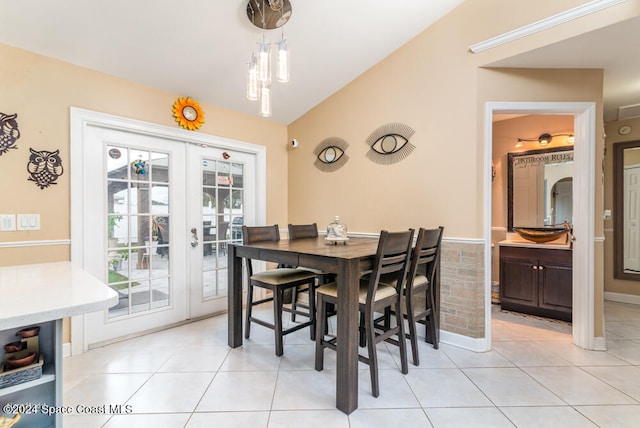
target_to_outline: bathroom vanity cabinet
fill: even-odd
[[[500,296],[502,309],[515,311],[540,316],[568,321],[572,320],[572,251],[568,245],[553,245],[511,242],[502,241],[500,245]]]

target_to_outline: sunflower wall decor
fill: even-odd
[[[173,105],[173,114],[179,125],[185,129],[191,130],[195,130],[200,128],[204,122],[204,113],[198,102],[189,97],[180,97]]]

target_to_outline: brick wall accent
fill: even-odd
[[[442,241],[440,276],[440,300],[441,304],[440,321],[440,329],[474,338],[481,338],[485,336],[484,283],[484,243],[478,242]]]

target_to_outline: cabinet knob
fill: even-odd
[[[539,270],[544,270],[544,266],[538,266]]]
[[[538,268],[538,267],[539,266],[535,265],[531,267],[535,270],[539,269]]]

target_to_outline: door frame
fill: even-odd
[[[574,217],[574,228],[577,237],[573,246],[573,334],[573,344],[585,349],[600,350],[605,348],[604,337],[595,337],[595,244],[602,243],[603,237],[595,238],[595,191],[596,109],[596,102],[486,102],[485,108],[484,200],[485,286],[485,337],[484,350],[491,350],[491,252],[492,206],[492,119],[494,114],[561,114],[574,116],[574,135],[579,143],[574,145],[573,202],[573,210],[582,214]]]
[[[196,144],[251,154],[256,157],[255,185],[256,193],[256,221],[260,224],[266,223],[266,147],[221,137],[184,130],[74,107],[70,107],[70,172],[71,208],[70,212],[71,254],[71,263],[84,268],[85,263],[86,237],[84,223],[84,215],[88,208],[83,198],[85,170],[91,167],[84,164],[84,140],[85,130],[89,127],[98,127],[151,136],[186,144]],[[85,328],[85,315],[72,316],[71,329],[71,354],[76,355],[88,350],[87,332]]]

